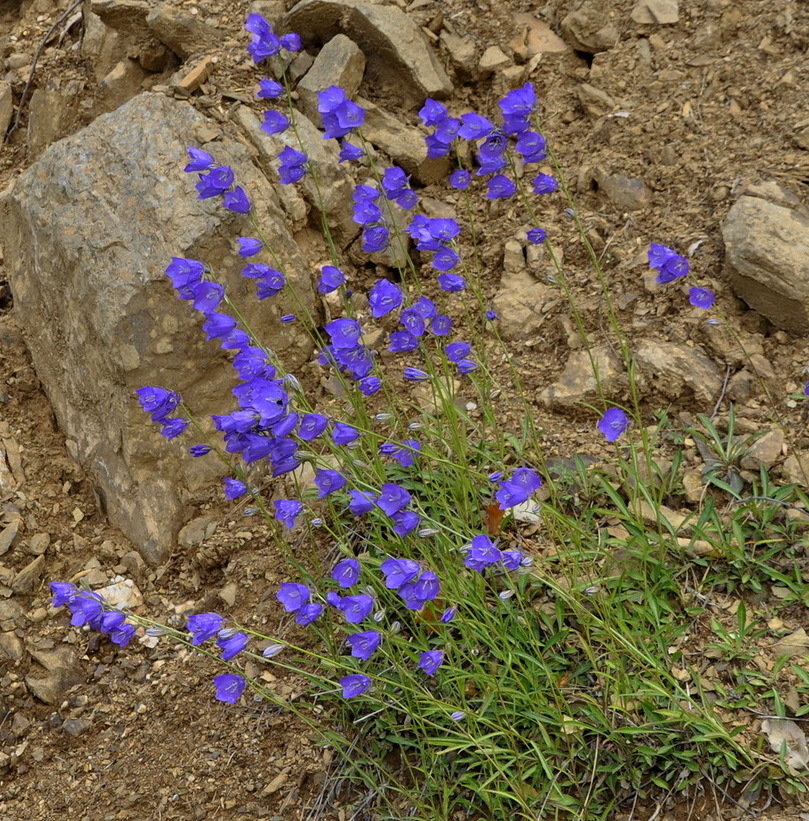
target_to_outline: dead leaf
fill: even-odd
[[[767,737],[773,751],[780,754],[783,747],[785,751],[785,760],[788,767],[794,771],[806,768],[809,764],[809,748],[806,737],[796,722],[789,719],[773,718],[762,721],[761,730]]]

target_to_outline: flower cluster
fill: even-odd
[[[112,642],[122,647],[126,646],[135,635],[136,627],[127,622],[127,615],[119,610],[109,607],[102,596],[92,591],[82,590],[68,582],[52,582],[50,586],[52,597],[52,605],[55,609],[66,605],[71,614],[71,625],[76,626],[87,626],[108,636]]]
[[[247,18],[244,28],[254,36],[247,46],[247,50],[255,62],[259,63],[280,53],[282,49],[291,52],[301,51],[302,45],[300,36],[295,33],[290,33],[280,37],[274,33],[272,26],[262,15],[255,13],[250,13]]]
[[[690,264],[684,256],[678,254],[672,249],[663,245],[651,243],[648,252],[648,259],[650,267],[657,272],[656,281],[660,284],[667,284],[676,280],[687,277],[690,273]],[[694,286],[689,289],[689,300],[691,305],[706,310],[712,308],[715,302],[715,295],[710,290]]]
[[[499,566],[507,570],[518,570],[524,560],[524,556],[521,551],[515,549],[503,551],[494,544],[489,536],[482,534],[473,537],[470,545],[465,548],[464,566],[481,573],[489,566]]]
[[[251,205],[246,193],[242,187],[235,184],[235,172],[228,166],[215,166],[213,157],[202,149],[188,146],[190,160],[184,168],[185,172],[199,172],[196,187],[198,194],[198,199],[208,199],[218,196],[222,196],[222,205],[226,208],[235,212],[245,214],[250,211]]]
[[[295,613],[295,622],[304,626],[312,624],[322,616],[326,604],[339,612],[347,625],[359,625],[373,614],[377,604],[373,596],[365,592],[343,595],[336,591],[328,591],[323,598],[324,604],[313,600],[315,595],[308,585],[290,582],[280,584],[276,597],[288,613]],[[383,576],[385,588],[396,592],[408,610],[417,611],[440,596],[441,585],[434,571],[422,569],[418,562],[410,559],[389,557],[382,562],[379,569]],[[383,643],[383,634],[375,629],[365,629],[346,635],[346,645],[352,657],[364,662],[369,661]],[[343,590],[348,590],[358,583],[361,571],[358,559],[346,558],[337,563],[329,576]],[[371,677],[361,673],[352,673],[338,680],[345,699],[366,693],[371,685]],[[439,650],[429,650],[420,654],[417,668],[433,676],[444,661],[444,652]],[[457,612],[455,608],[447,608],[439,620],[443,623],[450,623]],[[385,617],[381,611],[373,616],[377,622]]]
[[[390,236],[390,231],[386,224],[378,201],[381,195],[377,188],[367,185],[356,185],[353,194],[353,221],[362,227],[362,250],[366,253],[376,253],[384,251],[389,246]]]
[[[161,426],[161,435],[169,439],[176,437],[185,430],[188,425],[188,421],[180,417],[171,417],[170,415],[181,402],[181,398],[176,392],[155,386],[144,386],[135,392],[144,411],[148,412],[154,422],[158,422]]]
[[[419,113],[424,125],[433,128],[433,132],[425,139],[429,157],[442,157],[451,153],[453,142],[458,138],[475,143],[477,159],[477,176],[489,176],[487,183],[487,197],[492,200],[510,198],[518,192],[517,183],[503,172],[509,166],[506,154],[510,136],[515,138],[514,148],[524,164],[540,163],[547,158],[547,145],[544,136],[531,128],[531,118],[537,102],[533,86],[529,83],[506,94],[499,102],[503,124],[498,128],[490,119],[474,112],[463,113],[460,118],[452,117],[445,106],[436,100],[428,99]],[[539,173],[532,180],[533,191],[537,194],[550,193],[558,189],[558,182],[547,174]],[[450,186],[464,191],[471,183],[471,172],[461,168],[455,170],[450,177]]]

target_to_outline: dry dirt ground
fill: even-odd
[[[22,521],[18,543],[0,562],[0,820],[21,821],[62,818],[103,819],[359,818],[322,799],[333,772],[331,754],[285,713],[251,701],[232,709],[212,698],[213,663],[171,648],[134,645],[124,651],[67,628],[64,613],[50,610],[47,581],[85,576],[96,587],[120,573],[133,579],[143,593],[146,612],[156,618],[177,617],[189,608],[215,609],[270,631],[279,629],[280,615],[271,593],[283,576],[282,563],[260,524],[217,498],[189,513],[204,540],[179,546],[168,565],[145,567],[124,538],[103,519],[89,476],[71,459],[28,358],[9,289],[0,266],[0,434],[18,490],[0,498],[2,516]],[[547,134],[571,182],[591,238],[624,294],[622,321],[633,336],[698,342],[716,350],[708,329],[682,310],[682,292],[650,293],[642,281],[644,248],[653,240],[684,249],[700,242],[692,262],[704,281],[717,289],[722,308],[743,334],[759,333],[783,396],[800,386],[809,357],[806,339],[776,331],[736,300],[723,285],[720,226],[739,187],[773,179],[806,202],[809,182],[809,154],[794,141],[809,116],[809,7],[789,0],[702,0],[681,3],[678,24],[646,27],[629,22],[633,0],[608,3],[620,37],[617,46],[594,57],[579,53],[542,57],[528,78],[537,85]],[[514,64],[515,14],[532,13],[559,30],[560,19],[580,4],[561,0],[415,0],[408,9],[421,25],[473,36],[479,51],[499,45]],[[0,154],[0,189],[28,165],[26,100],[21,99],[32,63],[14,57],[33,54],[66,3],[0,1],[0,67],[13,86],[15,111],[22,101],[20,124]],[[43,49],[26,96],[55,78],[82,80],[84,100],[68,129],[81,127],[91,114],[95,83],[76,46],[81,36],[80,22]],[[534,338],[514,347],[530,392],[538,392],[557,376],[569,347],[562,300]],[[548,211],[546,226],[560,237],[585,317],[598,314],[597,286],[566,216]],[[592,420],[537,411],[552,456],[593,449]],[[46,704],[33,696],[25,677],[41,678],[65,638],[78,655],[74,684],[56,703]],[[642,211],[623,212],[591,182],[600,168],[642,178],[653,192],[653,203]],[[492,113],[497,97],[507,89],[499,75],[458,79],[454,105]],[[225,42],[204,94],[215,98],[231,88],[244,53]],[[239,44],[246,2],[186,2],[230,31]],[[658,818],[740,818],[738,808],[710,801],[670,808]],[[620,116],[594,116],[583,108],[577,90],[584,81],[608,92]],[[44,546],[45,565],[36,585],[16,593],[7,584]],[[486,253],[493,291],[499,279],[502,249],[493,245]],[[793,806],[756,815],[769,820],[806,817]],[[491,212],[492,224],[521,222],[505,205]],[[274,684],[284,697],[293,697],[298,683],[281,679]],[[753,399],[747,413],[754,425],[766,418]],[[670,407],[673,414],[694,408],[685,400]]]

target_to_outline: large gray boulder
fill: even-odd
[[[722,230],[725,247],[725,264],[730,284],[735,293],[752,308],[762,314],[778,328],[805,335],[809,326],[809,217],[803,212],[753,196],[741,196],[730,210]]]
[[[203,145],[219,163],[231,165],[253,201],[253,213],[268,235],[303,308],[314,312],[314,295],[309,268],[290,234],[274,188],[251,162],[245,146],[225,136],[190,105],[146,92],[110,114],[101,116],[84,130],[51,146],[0,201],[0,227],[15,305],[35,367],[75,457],[93,472],[109,515],[149,562],[160,562],[168,556],[177,530],[191,514],[186,503],[221,470],[212,458],[190,459],[185,448],[197,439],[189,431],[176,441],[166,442],[137,403],[134,390],[149,383],[178,390],[198,416],[224,412],[233,406],[229,392],[236,380],[227,355],[203,336],[200,315],[176,296],[163,270],[173,255],[199,259],[209,265],[253,327],[290,369],[306,359],[313,348],[301,331],[277,318],[298,308],[289,293],[258,303],[251,283],[239,274],[244,262],[235,252],[237,236],[253,236],[248,217],[224,210],[217,200],[196,200],[196,174],[183,174],[187,144]]]

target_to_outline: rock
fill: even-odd
[[[358,97],[357,102],[367,111],[362,133],[366,140],[389,156],[393,162],[401,166],[406,172],[423,185],[427,185],[444,180],[449,175],[450,165],[448,157],[428,158],[423,135],[420,131],[405,124],[400,119],[384,111],[369,101]]]
[[[478,70],[481,77],[485,77],[510,65],[511,61],[507,55],[497,46],[490,46],[483,53],[478,64]]]
[[[300,0],[286,16],[283,25],[285,30],[298,32],[307,44],[324,43],[339,33],[346,34],[359,45],[367,58],[366,82],[374,87],[381,83],[412,107],[420,106],[426,97],[443,98],[452,94],[452,84],[433,52],[421,30],[406,13],[397,7],[376,5],[358,0]]]
[[[216,529],[216,521],[210,517],[202,516],[193,519],[180,530],[178,534],[178,543],[184,547],[195,547],[201,545],[205,540],[211,536]]]
[[[189,68],[179,72],[174,86],[189,93],[192,93],[200,88],[202,84],[206,82],[212,73],[215,64],[212,56],[206,55],[192,62]]]
[[[90,11],[85,4],[84,9],[84,34],[81,47],[81,55],[91,67],[96,80],[100,80],[111,71],[118,62],[128,56],[128,48],[123,36],[119,32],[105,24],[100,16]],[[142,23],[144,32],[146,38],[145,14]]]
[[[5,81],[0,81],[0,137],[5,135],[11,123],[13,112],[13,98],[11,84]]]
[[[163,271],[173,255],[200,258],[214,269],[253,327],[262,327],[263,342],[293,369],[307,358],[312,347],[301,330],[276,320],[287,310],[284,297],[259,303],[240,272],[243,262],[232,253],[236,235],[250,233],[248,218],[223,209],[216,200],[195,200],[194,178],[183,174],[187,144],[201,144],[201,136],[212,134],[210,123],[189,105],[158,94],[143,93],[109,115],[102,115],[79,134],[58,143],[20,177],[0,203],[0,227],[18,314],[34,366],[76,458],[94,474],[109,516],[150,563],[165,560],[186,512],[187,495],[209,489],[212,477],[222,471],[213,461],[187,459],[184,446],[164,441],[134,400],[134,390],[157,381],[179,391],[200,419],[230,408],[229,392],[234,380],[227,355],[200,333],[198,318],[186,302],[177,299]],[[308,312],[314,310],[314,294],[309,270],[289,232],[274,189],[254,167],[243,144],[225,139],[209,147],[219,163],[234,166],[252,198],[255,217],[272,237],[289,285]]]
[[[155,37],[167,46],[183,60],[195,54],[214,51],[226,37],[223,31],[205,23],[200,18],[179,9],[168,3],[158,5],[146,16],[146,24]]]
[[[798,147],[805,150],[809,150],[809,125],[806,125],[799,128],[793,136],[793,140]]]
[[[103,24],[123,33],[131,40],[143,39],[148,38],[149,34],[146,18],[151,8],[151,3],[146,0],[92,0],[89,6],[90,12],[100,18]]]
[[[0,658],[5,658],[15,662],[22,661],[25,656],[23,644],[21,640],[14,631],[0,633]]]
[[[466,77],[470,77],[474,74],[477,63],[477,50],[474,39],[468,36],[462,37],[443,29],[440,35],[440,40],[446,50],[452,65],[459,74]]]
[[[72,736],[77,737],[85,733],[92,725],[91,719],[81,718],[67,718],[63,723],[61,729]]]
[[[128,579],[124,579],[94,590],[113,608],[132,610],[143,605],[143,597],[141,592],[132,580]]]
[[[526,255],[523,243],[516,239],[511,239],[506,241],[504,245],[503,266],[503,271],[507,276],[520,273],[526,271]]]
[[[752,308],[765,316],[772,324],[781,329],[803,334],[809,322],[809,267],[805,264],[809,256],[809,218],[802,212],[766,201],[757,197],[741,196],[730,210],[722,230],[725,247],[725,267],[732,290]]]
[[[266,173],[274,178],[277,174],[278,155],[285,145],[289,145],[307,155],[310,166],[314,168],[318,178],[319,192],[310,174],[306,175],[298,186],[312,210],[319,214],[321,203],[321,196],[326,209],[329,224],[336,240],[345,248],[359,232],[359,226],[353,222],[353,183],[346,164],[338,164],[339,146],[335,139],[324,140],[321,131],[306,117],[298,112],[296,116],[297,135],[290,130],[280,134],[268,135],[262,131],[260,121],[247,106],[239,106],[234,118],[258,153]],[[295,191],[283,191],[288,197],[301,196]],[[292,189],[292,186],[278,186],[283,189]]]
[[[793,454],[786,458],[782,466],[783,472],[788,482],[794,484],[804,487],[809,487],[809,453],[803,452],[804,453]]]
[[[665,25],[676,24],[679,20],[679,5],[677,0],[639,0],[631,12],[631,20],[640,25]]]
[[[753,333],[744,333],[738,329],[731,329],[727,324],[709,325],[703,323],[701,330],[701,337],[718,359],[729,364],[743,366],[748,364],[754,357],[758,357],[753,364],[764,366],[766,370],[761,373],[771,373],[772,367],[762,355],[764,338],[761,334]]]
[[[0,599],[0,628],[4,631],[10,631],[23,624],[25,620],[23,617],[23,608],[15,599],[4,600]]]
[[[647,525],[662,526],[667,530],[674,533],[682,532],[687,533],[691,531],[696,518],[693,513],[684,514],[662,505],[652,505],[644,499],[639,502],[639,512],[643,520]]]
[[[339,33],[324,45],[308,72],[298,84],[297,89],[300,98],[299,105],[304,114],[315,123],[320,123],[320,115],[318,111],[318,93],[333,85],[337,85],[344,90],[351,99],[355,97],[362,81],[366,63],[365,56],[357,45],[345,35]]]
[[[545,319],[542,309],[547,302],[555,297],[555,293],[548,285],[538,282],[528,273],[523,270],[503,277],[500,288],[494,297],[492,306],[498,317],[498,331],[506,340],[525,341],[534,338]],[[525,264],[523,256],[523,269]]]
[[[809,655],[809,636],[804,628],[800,628],[790,634],[783,637],[773,645],[773,652],[776,657],[789,656],[789,657]]]
[[[51,542],[51,536],[47,533],[41,532],[33,535],[28,542],[28,550],[32,555],[37,556],[44,554],[47,550]]]
[[[647,207],[653,202],[653,193],[642,179],[629,177],[622,174],[611,174],[599,179],[599,187],[613,204],[623,211],[638,211]]]
[[[746,369],[742,369],[733,375],[728,382],[727,395],[733,401],[739,403],[745,403],[754,393],[756,379],[752,373]]]
[[[757,471],[762,467],[769,469],[782,456],[785,443],[784,432],[779,428],[775,428],[754,441],[741,459],[740,464],[743,469]]]
[[[137,61],[126,58],[117,63],[113,68],[99,83],[99,98],[97,104],[97,111],[106,112],[117,108],[141,92],[143,82],[147,75],[145,71]]]
[[[259,14],[265,18],[274,28],[279,28],[285,12],[285,5],[284,0],[253,0],[248,9],[248,14]]]
[[[39,586],[41,576],[45,566],[45,557],[40,555],[27,564],[24,568],[17,573],[12,583],[12,589],[14,593],[26,595],[31,595],[35,593]]]
[[[57,705],[61,703],[67,690],[84,680],[75,651],[65,645],[61,645],[49,650],[30,649],[29,651],[33,657],[44,670],[34,670],[25,677],[26,684],[33,695],[39,700],[51,705]]]
[[[63,86],[59,80],[49,81],[47,88],[37,88],[31,96],[29,111],[28,130],[28,146],[31,157],[37,157],[52,143],[65,135],[76,118],[80,96],[81,84],[77,81],[70,81]]]
[[[20,521],[18,519],[13,521],[0,532],[0,555],[2,555],[10,549],[18,533]]]
[[[615,101],[606,92],[591,85],[584,83],[579,85],[578,90],[579,99],[583,107],[589,116],[596,118],[601,117],[611,112],[615,107]]]
[[[609,346],[595,346],[589,352],[584,350],[571,353],[563,371],[555,383],[541,392],[539,399],[546,404],[561,408],[568,407],[596,398],[599,394],[599,382],[603,393],[612,394],[621,386],[624,369],[620,360]],[[598,382],[594,371],[593,362],[598,372]]]
[[[524,27],[525,37],[525,59],[530,59],[539,54],[559,54],[569,52],[571,47],[552,30],[548,24],[527,13],[518,13],[514,15],[515,25]]]
[[[234,581],[221,589],[218,593],[219,598],[229,607],[234,607],[238,590],[238,586]]]
[[[691,504],[700,504],[704,495],[706,486],[703,480],[703,476],[701,472],[696,470],[686,470],[682,475],[682,483],[686,500]]]
[[[721,389],[723,380],[719,371],[712,361],[700,350],[680,343],[646,340],[639,343],[634,352],[634,357],[639,367],[645,390],[653,389],[670,399],[676,399],[684,395],[687,388],[701,404],[713,402]]]
[[[615,26],[611,23],[607,14],[601,11],[585,5],[565,17],[560,24],[563,37],[575,50],[593,54],[611,49],[618,43],[619,33]]]
[[[162,43],[155,39],[151,41],[141,45],[137,49],[137,59],[141,66],[147,71],[156,73],[164,71],[170,67],[177,59],[173,52]]]
[[[789,208],[799,208],[801,205],[801,200],[789,190],[774,180],[767,180],[759,182],[748,184],[739,195],[755,197],[769,201],[769,202]]]

